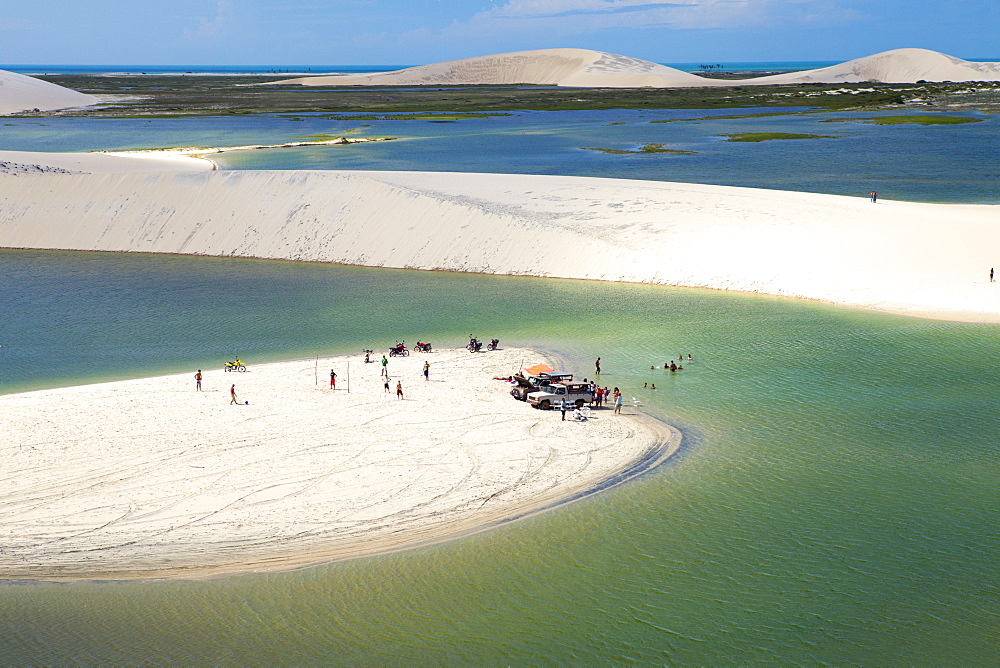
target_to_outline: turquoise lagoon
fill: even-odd
[[[996,389],[1000,380],[1000,327],[917,319],[776,298],[637,285],[399,271],[246,260],[3,250],[0,254],[0,381],[4,392],[170,372],[193,372],[238,354],[250,362],[387,348],[397,337],[459,347],[470,333],[554,352],[583,377],[600,354],[606,384],[621,386],[645,411],[682,429],[684,447],[663,466],[623,486],[514,524],[444,544],[281,574],[235,576],[208,581],[47,584],[8,583],[0,587],[0,663],[311,664],[848,664],[985,665],[999,662],[1000,458]],[[676,374],[648,368],[688,352],[695,358]]]

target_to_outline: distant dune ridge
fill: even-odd
[[[679,87],[713,85],[715,82],[669,67],[631,57],[584,49],[558,48],[495,54],[408,68],[402,70],[361,75],[333,75],[293,79],[282,83],[299,83],[305,85],[482,85],[529,84],[586,87]]]
[[[919,81],[940,82],[1000,81],[1000,62],[971,62],[931,50],[911,48],[888,51],[825,68],[758,78],[757,83],[848,83],[873,81],[891,83],[915,83]]]
[[[97,103],[97,98],[55,84],[31,77],[3,70],[0,70],[0,116],[35,109],[50,110],[91,105]]]
[[[496,54],[365,75],[326,75],[298,78],[277,82],[317,86],[340,85],[481,85],[525,84],[576,87],[630,88],[641,87],[690,87],[811,83],[845,83],[856,82],[913,83],[920,81],[1000,81],[1000,63],[978,63],[966,61],[931,50],[911,48],[892,50],[821,69],[746,79],[710,79],[637,58],[583,49],[561,48]]]

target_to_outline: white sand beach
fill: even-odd
[[[1000,206],[912,203],[818,194],[690,184],[573,177],[455,173],[310,171],[208,171],[180,173],[65,174],[40,173],[0,177],[0,247],[164,253],[299,260],[371,266],[648,283],[771,294],[915,315],[966,321],[1000,322],[1000,283],[989,283],[988,270],[997,264],[995,249],[1000,247]]]
[[[719,79],[700,76],[659,64],[623,55],[585,49],[559,48],[494,54],[419,66],[393,71],[359,75],[315,75],[274,82],[281,85],[332,86],[495,85],[518,84],[578,87],[619,88],[653,87],[658,88],[713,87],[815,83],[846,83],[869,82],[891,83],[996,81],[1000,80],[1000,63],[967,61],[932,50],[915,48],[897,49],[855,59],[830,67],[785,74],[746,78]]]
[[[0,578],[57,580],[186,577],[290,569],[326,561],[425,544],[481,530],[551,506],[594,487],[652,454],[667,458],[681,440],[671,428],[636,415],[613,415],[611,408],[593,409],[589,422],[561,421],[559,411],[539,411],[509,396],[509,384],[491,378],[546,359],[534,351],[510,348],[476,354],[454,348],[389,360],[391,393],[384,392],[380,363],[366,364],[357,356],[253,365],[244,374],[204,368],[203,392],[195,392],[194,373],[0,396],[6,428],[0,438],[0,455],[5,463],[0,476]],[[230,405],[230,385],[235,383],[240,405]],[[337,370],[337,390],[329,389],[330,368]],[[430,361],[430,381],[422,379],[423,361]],[[402,381],[404,400],[395,396],[396,381]]]

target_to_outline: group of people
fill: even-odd
[[[590,389],[593,394],[594,398],[591,405],[597,407],[608,405],[609,401],[614,405],[614,414],[620,414],[623,400],[621,390],[616,386],[612,390],[607,387],[600,387],[595,383],[590,382]],[[565,407],[563,410],[563,419],[565,419]],[[579,409],[573,413],[576,418],[576,413]],[[584,382],[589,382],[585,377]]]
[[[677,357],[677,361],[671,360],[663,364],[662,369],[674,372],[684,369],[683,365],[678,363],[683,361],[685,359],[683,355]],[[693,360],[692,356],[688,354],[686,360]],[[654,364],[650,369],[651,371],[657,368]],[[653,388],[655,390],[655,384]]]

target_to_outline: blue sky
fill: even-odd
[[[471,0],[161,0],[0,0],[0,64],[226,65],[335,65],[370,64],[413,65],[509,51],[558,47],[578,47],[618,53],[658,62],[707,62],[779,60],[845,60],[895,48],[920,46],[963,58],[1000,59],[1000,1],[991,0]]]

